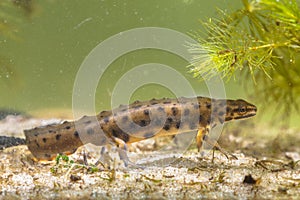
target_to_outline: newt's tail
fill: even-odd
[[[0,136],[0,150],[2,150],[9,147],[21,145],[25,145],[26,144],[26,140],[22,138],[10,137],[4,136]]]

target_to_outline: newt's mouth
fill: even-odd
[[[233,119],[244,119],[255,116],[256,114],[256,112],[252,112],[254,113],[248,113],[247,115],[239,116],[234,117]]]

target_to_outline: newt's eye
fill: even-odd
[[[241,107],[239,107],[238,110],[238,114],[242,115],[246,113],[247,110],[245,106]]]

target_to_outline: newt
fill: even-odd
[[[229,121],[236,120],[245,119],[256,115],[257,110],[256,106],[240,99],[236,100],[224,99],[213,99],[201,96],[193,98],[185,98],[171,99],[167,98],[150,100],[141,102],[137,101],[127,106],[123,105],[110,111],[103,111],[95,116],[85,116],[76,121],[70,122],[65,121],[61,124],[49,125],[42,127],[38,127],[28,130],[24,130],[25,136],[25,142],[19,142],[19,144],[25,143],[35,158],[39,160],[51,160],[56,157],[58,153],[69,154],[74,153],[79,147],[85,144],[90,143],[100,146],[110,143],[114,143],[123,148],[128,144],[136,142],[150,138],[175,135],[180,133],[189,132],[197,130],[196,142],[199,152],[204,141],[215,147],[227,156],[227,153],[219,146],[217,142],[208,137],[210,130],[218,124],[222,124]]]

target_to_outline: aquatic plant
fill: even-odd
[[[190,50],[193,55],[193,62],[189,67],[191,73],[196,77],[209,79],[218,74],[223,78],[227,80],[233,78],[248,87],[250,86],[254,88],[250,93],[255,95],[256,98],[265,105],[276,102],[285,102],[277,105],[277,109],[271,108],[280,115],[281,111],[288,113],[295,111],[299,111],[298,104],[300,101],[300,67],[298,66],[300,61],[300,12],[298,3],[294,0],[242,0],[243,4],[243,8],[230,13],[220,9],[216,18],[210,18],[202,23],[205,29],[205,33],[197,31],[191,34],[199,43],[190,45]],[[247,79],[252,79],[251,84]]]

